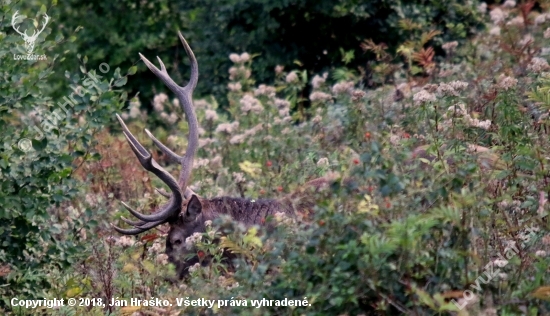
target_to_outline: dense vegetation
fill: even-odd
[[[233,1],[220,4],[191,1],[181,5],[167,1],[73,2],[47,8],[31,1],[25,4],[3,1],[0,35],[0,292],[0,312],[20,314],[84,315],[271,314],[315,315],[364,314],[544,315],[550,312],[548,197],[550,193],[548,118],[550,107],[550,67],[548,63],[550,28],[550,4],[544,1],[487,5],[457,1],[378,1],[370,7],[354,1]],[[120,199],[149,212],[165,201],[153,190],[163,183],[140,168],[113,117],[120,112],[143,143],[150,144],[142,131],[145,127],[179,153],[185,148],[188,125],[161,83],[137,63],[139,50],[151,59],[158,53],[180,83],[185,81],[187,69],[175,32],[181,27],[199,59],[201,87],[196,95],[195,106],[202,128],[191,188],[204,196],[281,197],[294,191],[307,181],[322,175],[332,183],[328,194],[320,196],[314,215],[306,221],[278,216],[275,231],[245,227],[222,217],[193,245],[199,257],[214,256],[206,266],[195,265],[188,280],[171,283],[174,272],[164,253],[165,227],[134,237],[116,235],[108,223],[122,225]],[[72,298],[167,299],[173,306],[151,307],[71,307],[27,309],[10,306],[12,299]],[[41,26],[46,11],[53,19],[37,40],[34,54],[48,56],[44,61],[15,60],[13,55],[24,54],[21,36],[13,31],[10,18],[18,9],[27,16],[20,29]],[[179,298],[239,301],[248,300],[248,307],[218,307],[176,306]],[[251,307],[251,300],[307,300],[309,307]],[[222,247],[237,255],[230,268],[219,261]],[[154,150],[155,159],[175,174],[179,167]],[[295,39],[293,29],[315,29],[315,36]],[[218,226],[227,233],[221,245],[212,243]],[[327,55],[318,59],[320,44],[326,37]],[[341,22],[351,26],[347,34],[336,33]],[[61,106],[73,96],[68,112]],[[146,93],[131,98],[138,89]]]
[[[472,4],[464,4],[460,1],[422,0],[407,1],[401,5],[389,0],[369,1],[367,5],[361,1],[278,0],[172,1],[163,0],[145,1],[88,1],[72,0],[52,9],[52,14],[61,17],[63,24],[61,31],[65,36],[79,26],[84,26],[73,47],[75,51],[87,56],[92,64],[106,62],[114,67],[128,68],[138,60],[138,52],[150,56],[159,55],[164,61],[184,53],[173,33],[178,29],[192,42],[201,67],[201,79],[197,92],[202,95],[214,95],[225,105],[227,69],[231,66],[227,56],[232,52],[245,51],[255,56],[253,67],[255,78],[262,82],[273,81],[273,70],[276,65],[299,66],[310,73],[317,73],[332,68],[346,65],[362,73],[363,80],[368,82],[372,71],[370,63],[373,55],[362,50],[358,43],[371,37],[376,43],[383,42],[394,52],[400,44],[413,37],[431,29],[443,32],[433,42],[437,48],[445,41],[462,40],[473,33],[480,25],[480,14]],[[147,98],[153,98],[153,88],[165,89],[145,67],[140,67],[140,75],[128,84],[132,92],[140,91]],[[186,68],[178,58],[172,65],[184,74],[188,72]]]

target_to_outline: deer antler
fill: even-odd
[[[115,230],[122,234],[133,235],[143,232],[176,218],[182,209],[183,197],[187,198],[195,193],[187,187],[192,170],[194,157],[198,147],[198,123],[192,101],[192,94],[198,80],[198,63],[190,47],[179,31],[179,37],[187,53],[191,66],[191,75],[189,83],[183,87],[176,84],[167,73],[164,63],[157,56],[160,66],[160,70],[140,53],[140,57],[147,66],[178,98],[189,125],[188,145],[184,155],[180,156],[176,154],[158,140],[146,128],[145,131],[155,144],[170,160],[179,162],[182,168],[178,181],[154,160],[151,155],[132,134],[120,117],[116,115],[123,129],[124,134],[142,166],[147,170],[153,173],[166,183],[172,192],[171,194],[158,190],[160,194],[170,198],[169,202],[162,207],[160,211],[152,215],[144,215],[134,210],[123,201],[124,207],[141,221],[135,222],[123,219],[127,223],[135,227],[134,229],[122,229],[113,225]]]
[[[19,34],[23,36],[29,36],[25,33],[27,32],[23,33],[20,30],[19,32],[19,28],[16,28],[15,25],[16,20],[21,16],[17,13],[19,12],[17,10],[14,15],[12,17],[12,26],[15,31]]]
[[[44,15],[44,19],[42,29],[39,31],[34,30],[32,35],[30,36],[29,37],[25,30],[25,32],[24,33],[18,30],[20,29],[15,27],[15,23],[20,16],[17,10],[14,15],[12,17],[12,26],[15,31],[26,39],[33,39],[43,32],[50,18],[45,12]]]
[[[50,17],[45,13],[44,14],[44,19],[42,28],[37,34],[35,29],[35,31],[34,31],[32,36],[30,37],[34,37],[36,36],[36,37],[43,32],[46,26],[49,21]],[[36,33],[36,35],[34,34]]]

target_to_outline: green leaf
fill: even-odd
[[[121,79],[116,80],[114,84],[116,87],[120,87],[124,86],[127,82],[128,78],[125,76],[123,77],[119,78]]]
[[[137,66],[133,66],[129,68],[127,74],[130,75],[134,75],[137,71]]]
[[[46,137],[42,138],[44,139],[38,140],[34,139],[32,140],[32,144],[33,148],[37,151],[43,150],[47,147],[48,141]]]

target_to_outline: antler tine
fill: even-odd
[[[198,74],[199,76],[198,67],[198,63],[194,54],[187,42],[181,33],[181,32],[178,31],[178,36],[184,47],[188,56],[191,65],[191,73],[190,80],[187,86],[189,90],[190,88],[191,93],[195,88],[198,82]]]
[[[111,225],[116,231],[122,234],[129,235],[136,235],[140,233],[151,229],[155,227],[164,223],[164,221],[158,221],[146,223],[147,222],[136,222],[128,220],[123,217],[121,217],[122,220],[130,225],[134,226],[136,228],[130,229],[122,229],[115,225]]]
[[[43,22],[42,28],[36,35],[37,36],[43,32],[50,18],[45,12],[44,15],[45,22]],[[35,33],[34,31],[33,36],[35,36],[36,31],[35,29]]]
[[[15,27],[15,23],[20,16],[18,13],[19,12],[18,9],[12,17],[12,26],[15,31],[19,34],[25,36],[26,36],[26,32],[24,33],[23,34],[20,30],[19,32],[19,27],[17,28]]]
[[[133,225],[137,228],[129,229],[124,229],[120,228],[115,225],[111,225],[116,231],[122,234],[127,235],[136,235],[140,233],[151,229],[155,227],[164,223],[166,221],[157,221],[153,222],[147,223],[141,226],[137,226]]]
[[[127,219],[123,217],[119,218],[126,223],[132,226],[136,227],[141,226],[147,223],[148,222],[140,221],[132,221]]]
[[[188,187],[187,187],[184,193],[184,196],[188,197],[190,196],[194,196],[192,195],[200,196],[197,194],[192,190]]]
[[[161,189],[157,188],[155,188],[156,192],[163,196],[167,198],[169,198],[172,196],[169,193]]]
[[[110,225],[119,233],[125,235],[136,235],[140,233],[146,231],[143,229],[134,228],[132,229],[123,229],[118,227],[114,225]]]
[[[141,220],[146,222],[165,221],[169,218],[179,214],[183,200],[182,194],[177,182],[172,176],[153,159],[151,155],[138,141],[129,130],[122,119],[117,115],[117,117],[123,129],[123,132],[128,141],[133,152],[134,152],[140,163],[144,168],[159,177],[162,181],[166,183],[173,193],[168,204],[163,207],[158,213],[151,215],[144,215],[134,210],[126,204],[122,202],[125,207],[136,217]]]
[[[192,190],[188,187],[187,186],[185,193],[184,191],[184,196],[191,196],[193,195],[200,196]],[[157,191],[157,192],[165,197],[170,198],[171,196],[169,193],[161,189],[157,188],[154,189]]]
[[[186,116],[189,127],[188,145],[184,156],[180,157],[179,161],[182,167],[178,183],[181,189],[184,190],[184,195],[187,199],[190,195],[187,186],[192,170],[194,157],[198,148],[198,122],[194,110],[192,100],[192,93],[198,81],[198,63],[190,47],[179,31],[178,35],[188,56],[191,66],[191,75],[189,83],[183,87],[176,84],[167,73],[165,65],[158,56],[160,66],[160,70],[141,54],[139,54],[141,58],[148,68],[176,95],[180,102],[182,109]],[[160,142],[153,140],[158,147]]]
[[[145,130],[146,134],[150,137],[155,144],[172,162],[176,162],[180,163],[183,158],[183,157],[178,155],[171,150],[152,135],[152,133],[146,129]]]

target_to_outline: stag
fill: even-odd
[[[11,21],[13,29],[19,34],[22,36],[25,42],[25,47],[27,51],[28,54],[32,54],[32,53],[34,49],[34,45],[37,38],[44,30],[50,18],[45,12],[44,14],[44,20],[43,25],[41,30],[37,32],[38,31],[34,30],[32,35],[31,36],[27,35],[27,31],[23,32],[19,31],[19,27],[15,27],[16,22],[19,17],[18,11],[16,11],[14,15],[12,17],[12,21]]]
[[[193,166],[193,160],[198,148],[198,121],[193,107],[192,94],[198,80],[198,64],[193,52],[183,36],[178,32],[179,37],[188,56],[191,68],[191,76],[187,85],[182,87],[176,84],[168,74],[165,66],[159,57],[160,70],[141,54],[139,55],[148,68],[177,96],[189,126],[188,144],[183,156],[179,156],[163,144],[145,128],[145,132],[153,142],[170,160],[182,164],[178,181],[154,160],[150,154],[131,133],[120,116],[116,115],[127,141],[143,167],[157,176],[167,185],[171,193],[156,189],[158,193],[168,198],[168,202],[160,207],[158,211],[150,215],[141,214],[122,201],[123,206],[140,221],[131,221],[121,217],[124,222],[134,227],[130,229],[123,229],[113,225],[114,229],[121,234],[130,235],[137,235],[165,223],[170,226],[166,240],[166,252],[170,262],[175,265],[178,276],[182,279],[188,272],[188,268],[200,260],[196,257],[189,259],[189,251],[186,246],[186,239],[196,233],[202,233],[206,231],[205,222],[216,218],[223,214],[230,216],[234,219],[247,225],[264,225],[268,217],[281,213],[291,217],[308,212],[313,208],[313,202],[308,190],[317,191],[326,186],[327,181],[321,178],[310,181],[300,190],[281,199],[250,200],[241,198],[227,197],[218,197],[209,199],[201,197],[192,191],[188,186]]]

